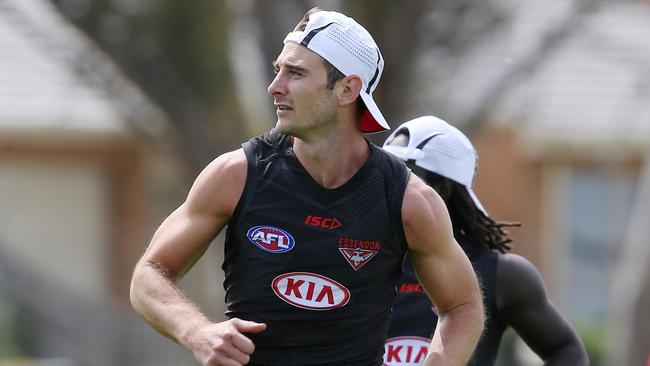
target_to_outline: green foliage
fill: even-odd
[[[198,95],[204,96],[209,100],[215,100],[228,92],[223,87],[224,78],[229,75],[227,38],[228,14],[222,1],[210,1],[193,0],[184,2],[170,1],[161,2],[165,9],[152,17],[152,21],[156,19],[157,35],[160,39],[165,53],[170,59],[181,76]]]
[[[495,364],[497,366],[506,366],[515,364],[515,353],[514,346],[515,342],[518,338],[517,334],[509,326],[503,335],[500,345],[497,357]]]
[[[605,339],[606,333],[604,327],[600,325],[593,325],[591,326],[582,326],[577,328],[578,335],[582,340],[589,357],[591,366],[598,366],[603,364],[603,358],[605,350]]]
[[[24,355],[24,348],[19,340],[19,321],[18,310],[5,294],[0,293],[0,360],[10,358],[18,357]]]

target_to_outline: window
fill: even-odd
[[[607,316],[608,295],[613,266],[626,234],[635,191],[637,176],[621,168],[609,166],[596,168],[579,168],[572,171],[569,181],[568,223],[567,232],[569,249],[567,247],[569,284],[566,288],[565,303],[568,307],[569,317],[577,324],[591,325],[602,324]]]

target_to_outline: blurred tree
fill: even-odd
[[[485,94],[473,107],[462,124],[468,129],[478,128],[481,123],[485,121],[494,106],[498,104],[513,87],[545,63],[556,50],[588,19],[601,4],[602,0],[576,0],[568,13],[560,23],[541,35],[541,40],[536,48],[528,53],[526,57],[519,61],[490,87],[491,91]]]
[[[223,1],[211,1],[191,0],[187,2],[139,0],[54,0],[56,4],[65,16],[86,33],[111,56],[127,75],[133,80],[156,102],[163,108],[177,126],[186,158],[196,171],[222,150],[232,148],[239,137],[236,123],[219,123],[223,121],[237,121],[241,116],[234,99],[227,55],[226,34],[229,18]]]
[[[52,0],[64,15],[96,41],[147,94],[165,110],[177,126],[186,157],[195,172],[220,153],[238,147],[240,142],[273,126],[274,121],[271,100],[266,94],[266,88],[273,76],[270,64],[279,52],[284,35],[293,28],[305,11],[315,5],[327,10],[340,10],[354,17],[367,27],[380,46],[386,61],[385,70],[375,96],[384,114],[393,125],[420,114],[436,114],[445,117],[447,106],[436,90],[444,90],[459,63],[508,24],[517,9],[510,2],[501,0],[411,0],[405,3],[386,0],[328,1],[285,0],[267,1],[241,0],[192,0],[185,2],[166,0]],[[468,130],[481,125],[490,111],[516,83],[542,63],[552,51],[601,0],[576,0],[573,15],[545,35],[538,48],[495,81],[486,94],[473,105],[462,106],[469,111],[465,121],[454,121]],[[368,137],[379,144],[388,135],[381,133]],[[425,59],[432,64],[422,65],[425,53],[434,57]]]
[[[469,0],[413,0],[403,3],[385,0],[361,0],[353,2],[334,1],[326,2],[311,2],[327,10],[339,10],[352,16],[367,28],[379,45],[385,60],[385,69],[375,95],[384,115],[394,127],[398,123],[419,114],[437,113],[438,107],[435,102],[418,109],[414,104],[415,96],[420,93],[417,83],[422,77],[423,69],[416,67],[420,60],[422,51],[435,49],[446,55],[445,62],[452,64],[466,56],[467,51],[483,41],[502,26],[510,14],[504,11],[500,0],[483,1]],[[277,55],[278,47],[286,33],[310,6],[304,1],[294,1],[287,0],[273,2],[259,1],[255,2],[254,19],[266,31],[261,34],[261,44],[268,63]],[[387,136],[387,132],[367,136],[372,142],[381,143]],[[437,88],[434,83],[426,88]]]
[[[186,158],[196,171],[221,152],[237,147],[241,141],[272,126],[274,121],[269,98],[264,101],[266,87],[272,78],[270,63],[278,53],[284,36],[314,2],[297,0],[263,1],[192,0],[188,2],[141,0],[52,0],[65,16],[97,42],[144,91],[165,110],[177,126]],[[316,4],[328,10],[341,10],[356,18],[368,28],[382,48],[386,62],[386,68],[376,96],[387,118],[396,122],[410,116],[407,102],[415,91],[408,86],[419,77],[414,66],[420,47],[444,48],[448,54],[462,58],[463,52],[499,25],[503,16],[493,1],[411,0],[407,5],[387,0],[377,1],[364,0],[355,2],[321,1]],[[379,134],[371,137],[377,143],[385,137]]]

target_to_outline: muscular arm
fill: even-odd
[[[547,296],[542,279],[534,266],[527,259],[515,254],[505,254],[498,257],[496,294],[497,302],[497,309],[499,316],[512,326],[532,350],[542,358],[546,365],[589,365],[588,359],[583,344],[571,326],[556,309]]]
[[[473,352],[483,328],[483,310],[481,297],[476,277],[468,259],[453,237],[452,227],[446,207],[440,197],[417,177],[412,175],[408,184],[402,208],[403,223],[413,266],[421,284],[436,306],[439,318],[425,365],[465,365]]]
[[[175,284],[195,263],[205,251],[209,244],[228,222],[242,193],[246,178],[247,166],[245,155],[241,149],[216,158],[196,179],[184,203],[166,218],[155,233],[148,248],[134,269],[130,293],[132,305],[145,320],[161,333],[191,350],[203,365],[219,365],[228,360],[229,364],[238,365],[248,363],[248,354],[252,353],[254,346],[251,341],[240,333],[246,331],[262,331],[265,325],[236,319],[214,324],[189,300],[184,296]]]

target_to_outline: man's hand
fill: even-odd
[[[248,364],[251,355],[255,348],[253,342],[242,333],[258,333],[266,330],[266,324],[243,320],[234,317],[233,319],[219,323],[213,323],[196,328],[192,333],[187,336],[185,346],[191,350],[199,362],[204,366],[239,366]]]

